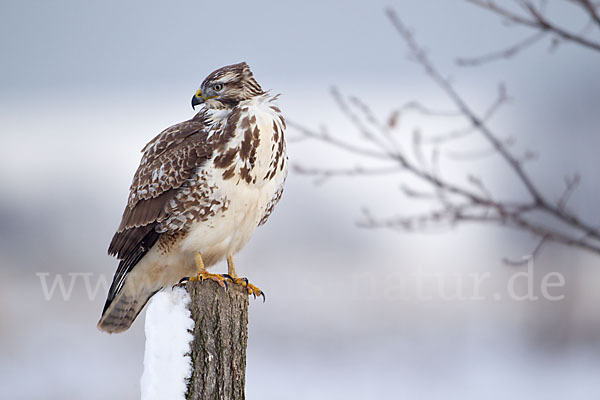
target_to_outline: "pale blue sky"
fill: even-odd
[[[501,41],[487,35],[473,35],[474,31],[507,32],[489,16],[460,1],[320,1],[287,2],[273,1],[231,2],[181,1],[105,1],[101,2],[24,0],[16,2],[3,2],[0,6],[0,46],[3,58],[1,79],[3,87],[17,89],[81,85],[141,85],[158,81],[199,80],[209,71],[222,65],[245,60],[264,76],[303,82],[310,81],[331,82],[345,78],[381,80],[397,75],[404,53],[383,13],[384,6],[392,5],[409,24],[417,29],[426,44],[435,46],[436,53],[445,56]]]

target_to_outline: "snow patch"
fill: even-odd
[[[194,322],[187,307],[190,301],[189,295],[185,289],[177,287],[172,289],[166,289],[154,295],[146,311],[145,329],[146,341],[144,360],[144,369],[141,379],[141,400],[178,399],[185,399],[187,380],[191,375],[192,369],[189,353],[191,341],[194,337],[189,331],[194,329]]]

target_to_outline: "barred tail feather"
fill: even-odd
[[[98,329],[110,333],[120,333],[128,330],[149,299],[158,291],[149,291],[143,290],[136,293],[132,293],[126,290],[121,290],[104,311],[97,325]]]

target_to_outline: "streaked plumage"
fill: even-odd
[[[280,111],[274,103],[277,97],[263,91],[244,62],[216,70],[207,77],[191,103],[199,103],[198,94],[202,93],[203,107],[193,118],[164,130],[144,147],[142,160],[131,185],[129,198],[119,227],[109,247],[109,254],[116,256],[120,262],[108,295],[99,328],[109,332],[119,332],[127,329],[148,300],[155,292],[182,279],[197,274],[192,254],[200,252],[207,267],[241,250],[253,234],[255,228],[266,221],[281,196],[287,172],[287,160],[284,137],[285,123]]]

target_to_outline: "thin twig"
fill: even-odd
[[[352,168],[326,169],[320,168],[307,168],[300,165],[293,165],[293,170],[301,175],[312,176],[315,178],[314,183],[320,185],[324,183],[331,178],[336,177],[347,177],[368,176],[372,176],[392,174],[401,172],[403,169],[397,166],[386,168],[367,168],[359,166]]]
[[[522,51],[530,47],[545,37],[547,33],[545,30],[540,32],[537,32],[521,41],[507,48],[484,55],[470,58],[457,58],[456,63],[461,66],[477,66],[502,59],[510,59]]]
[[[543,16],[542,12],[534,6],[531,2],[524,0],[520,0],[519,3],[528,14],[527,16],[519,15],[505,8],[501,7],[491,0],[465,0],[469,2],[506,18],[510,21],[519,25],[546,32],[552,32],[560,38],[564,40],[576,43],[593,50],[600,51],[600,43],[595,42],[580,35],[569,32],[563,28],[551,22]]]
[[[528,256],[524,257],[520,260],[515,260],[507,257],[503,258],[503,263],[513,266],[520,266],[525,265],[532,259],[536,259],[539,254],[542,250],[544,246],[548,241],[550,235],[543,235],[538,243],[533,250]]]

